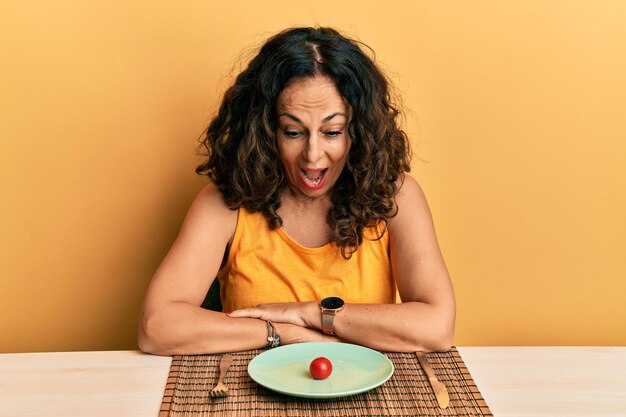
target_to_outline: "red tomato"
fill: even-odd
[[[311,376],[315,379],[322,380],[327,378],[331,375],[332,371],[332,365],[331,361],[324,357],[318,357],[311,362],[309,369]]]

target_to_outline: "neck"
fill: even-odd
[[[295,194],[287,189],[281,197],[281,204],[278,212],[283,218],[288,212],[292,215],[300,216],[303,215],[311,219],[318,216],[325,219],[328,211],[331,206],[331,202],[329,196],[313,197],[314,198]]]
[[[325,195],[317,197],[309,197],[293,190],[287,187],[284,191],[281,197],[281,206],[286,204],[293,208],[310,210],[316,208],[320,208],[327,210],[331,205],[331,201],[329,196]]]

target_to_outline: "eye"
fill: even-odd
[[[332,138],[336,137],[342,134],[344,132],[340,131],[328,131],[324,133],[326,137]]]
[[[292,130],[284,130],[283,132],[285,136],[289,137],[290,138],[295,138],[299,137],[302,133],[298,131]]]

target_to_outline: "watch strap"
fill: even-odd
[[[335,335],[334,322],[335,315],[335,311],[331,310],[326,310],[322,309],[322,316],[321,314],[322,322],[322,333],[330,335]]]

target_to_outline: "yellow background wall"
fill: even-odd
[[[367,42],[402,93],[407,111],[406,128],[415,144],[414,173],[427,192],[458,299],[457,345],[626,345],[626,5],[620,1],[581,2],[567,1],[390,2],[384,8],[379,1],[256,2],[168,1],[4,1],[0,12],[0,352],[136,348],[135,323],[148,280],[175,237],[189,202],[205,182],[194,174],[196,141],[215,109],[237,57],[274,32],[291,25],[332,25]]]

